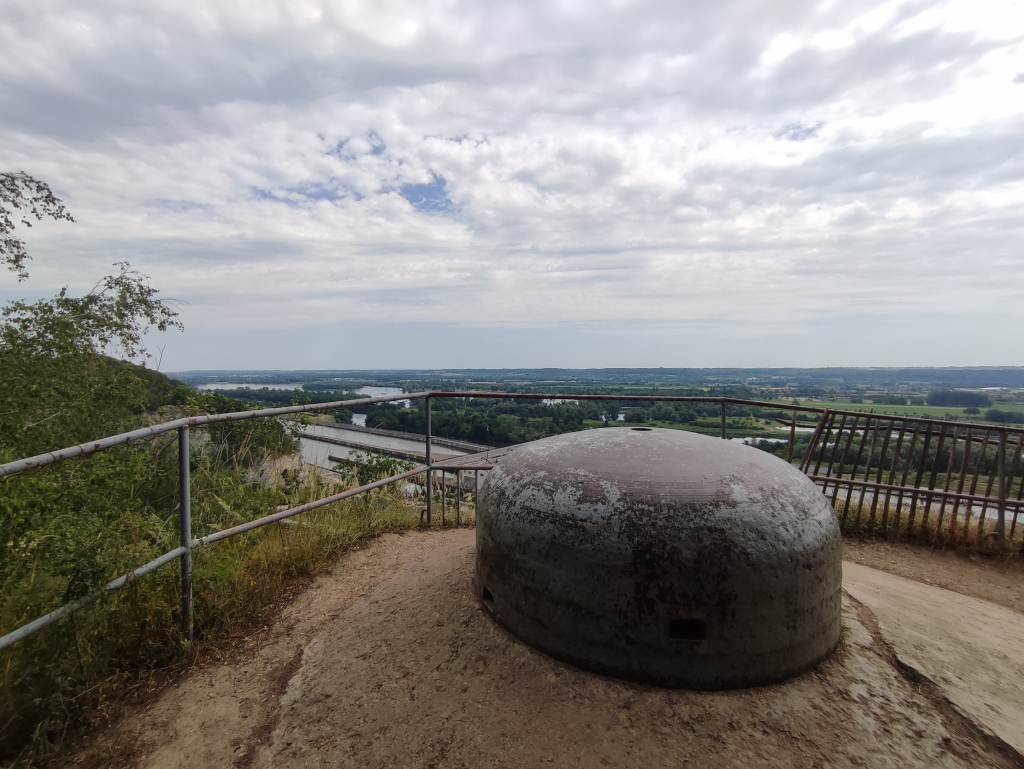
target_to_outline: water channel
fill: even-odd
[[[305,435],[320,436],[331,440],[318,440],[314,437],[300,437],[300,446],[305,462],[329,469],[335,464],[329,458],[347,459],[363,449],[341,445],[331,441],[342,441],[368,447],[396,450],[422,456],[425,450],[425,442],[422,436],[411,435],[407,438],[358,430],[348,429],[346,425],[327,423],[313,423],[303,429]],[[454,456],[463,456],[473,452],[469,450],[442,445],[433,445],[432,454],[436,460]]]

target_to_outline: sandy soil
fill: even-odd
[[[1009,560],[984,555],[936,549],[909,543],[892,543],[876,540],[861,541],[853,539],[844,539],[844,559],[913,580],[991,602],[1024,613],[1024,562],[1018,555]]]
[[[80,747],[70,755],[67,765],[89,767],[249,767],[268,739],[279,717],[279,702],[301,662],[302,650],[330,623],[337,620],[348,607],[366,597],[367,591],[399,566],[409,554],[429,546],[430,537],[387,535],[339,560],[332,571],[316,579],[310,587],[290,600],[285,599],[276,615],[228,650],[225,658],[204,660],[177,682],[144,698],[144,704],[128,708],[113,726],[85,739]]]
[[[880,636],[872,612],[851,599],[844,604],[845,635],[838,652],[818,668],[784,684],[747,691],[703,693],[657,689],[593,675],[553,660],[522,644],[480,611],[471,588],[474,539],[472,529],[387,536],[349,557],[283,609],[278,620],[254,634],[237,658],[203,666],[78,754],[73,764],[165,768],[189,766],[289,767],[670,766],[901,767],[1024,766],[1016,756],[958,714],[934,686],[906,674]]]
[[[882,635],[895,652],[900,662],[928,677],[956,707],[1024,755],[1024,615],[990,602],[980,600],[846,561],[844,565],[844,589],[871,609],[877,619]]]

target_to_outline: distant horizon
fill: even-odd
[[[526,371],[731,371],[840,370],[961,370],[1008,369],[1024,371],[1024,365],[930,366],[919,366],[693,366],[689,367],[673,366],[634,366],[573,367],[531,366],[482,367],[466,366],[454,366],[429,369],[413,367],[375,368],[287,368],[273,369],[245,368],[223,369],[189,369],[163,373],[198,374],[215,374],[222,373],[247,374],[302,372],[317,373],[401,372]]]
[[[165,374],[196,384],[220,380],[227,384],[258,389],[263,384],[297,383],[337,380],[344,382],[451,380],[459,384],[486,383],[537,385],[542,384],[608,385],[639,384],[658,386],[684,386],[700,384],[783,386],[789,383],[809,385],[843,384],[865,386],[890,386],[901,383],[921,384],[934,387],[950,387],[1015,389],[1024,388],[1024,366],[986,366],[936,367],[650,367],[565,368],[545,367],[456,368],[280,369],[212,369],[169,372]]]

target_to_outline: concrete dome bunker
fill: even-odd
[[[679,688],[724,689],[775,683],[809,668],[832,653],[841,635],[841,535],[832,509],[816,485],[789,463],[752,447],[678,430],[650,428],[605,428],[557,436],[522,445],[499,461],[482,482],[476,522],[477,593],[493,616],[529,645],[582,668],[632,680]]]

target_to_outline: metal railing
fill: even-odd
[[[850,500],[850,490],[872,488],[876,499],[880,490],[911,492],[905,485],[911,474],[920,487],[925,465],[912,474],[905,458],[900,484],[895,484],[896,464],[889,468],[888,483],[882,484],[880,467],[877,481],[854,477],[862,463],[857,459],[847,475],[843,458],[835,465],[836,448],[845,434],[847,445],[840,457],[847,456],[860,420],[864,420],[858,451],[863,449],[867,432],[873,432],[870,456],[874,456],[875,439],[883,431],[883,456],[896,422],[919,422],[945,426],[940,430],[928,429],[927,436],[939,436],[935,455],[941,457],[944,437],[952,434],[954,448],[961,430],[967,430],[963,445],[973,447],[982,431],[998,435],[999,497],[991,498],[992,475],[988,478],[986,494],[976,495],[977,471],[968,493],[963,491],[963,473],[956,492],[948,493],[949,477],[945,476],[945,490],[935,490],[934,461],[925,509],[932,498],[951,498],[985,505],[996,503],[1001,522],[1008,506],[1019,512],[1021,507],[1021,490],[1011,504],[1008,498],[1013,473],[1007,481],[1005,455],[1008,434],[1017,435],[1011,469],[1019,466],[1024,430],[983,425],[971,425],[827,410],[804,406],[716,396],[604,395],[572,393],[518,393],[487,391],[423,391],[417,393],[187,417],[0,465],[0,478],[176,431],[179,446],[180,546],[112,581],[93,593],[69,603],[0,637],[0,650],[18,642],[111,592],[121,589],[139,577],[179,559],[181,568],[181,615],[185,636],[192,638],[192,550],[421,474],[426,474],[426,523],[433,523],[433,473],[458,472],[461,489],[461,470],[489,470],[494,464],[485,458],[432,462],[431,402],[435,398],[597,401],[621,403],[677,402],[682,403],[717,403],[720,407],[720,433],[726,439],[728,405],[748,406],[775,411],[790,411],[790,420],[781,422],[790,427],[788,457],[791,462],[797,435],[798,412],[818,416],[814,432],[800,467],[826,490],[832,485],[834,505],[841,487],[848,490],[843,515],[845,519]],[[407,471],[199,538],[192,537],[191,522],[189,430],[193,427],[258,418],[267,418],[422,398],[425,402],[425,463]],[[900,459],[906,424],[900,428],[894,456]],[[907,456],[913,456],[919,430],[915,427]],[[833,448],[824,475],[820,474],[823,456]],[[929,438],[925,438],[923,455],[928,456]],[[983,453],[989,448],[989,437],[983,438]],[[857,511],[864,506],[863,490]],[[964,457],[963,466],[974,468]],[[1009,534],[1015,532],[1016,515]],[[842,417],[837,431],[835,418]]]
[[[193,427],[258,418],[273,417],[391,401],[394,396],[345,401],[186,417],[0,465],[0,478],[74,458],[148,439],[173,431],[178,433],[179,463],[179,516],[180,546],[109,582],[99,590],[71,602],[0,637],[0,650],[20,641],[113,591],[121,589],[137,578],[179,559],[181,563],[181,612],[183,627],[187,637],[192,638],[192,593],[191,578],[193,549],[287,518],[422,472],[422,469],[406,473],[268,516],[197,539],[191,536],[191,519],[189,430]],[[417,393],[417,397],[424,397],[427,393]]]
[[[1015,537],[1017,517],[1024,509],[1024,489],[1021,458],[1024,445],[1024,428],[834,410],[824,412],[805,452],[800,468],[829,495],[843,523],[875,531],[932,530],[937,536],[982,539],[989,535],[998,540]],[[1007,513],[1012,513],[1008,532],[1006,524]],[[995,519],[986,518],[994,511]]]

